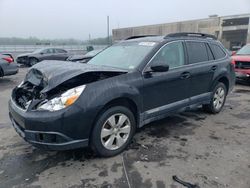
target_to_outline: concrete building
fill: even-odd
[[[210,16],[209,18],[203,19],[186,21],[171,23],[144,26],[134,27],[125,28],[113,29],[113,41],[122,40],[132,36],[141,35],[166,35],[170,33],[181,32],[195,32],[206,33],[214,35],[224,44],[227,49],[235,50],[239,48],[247,43],[250,43],[250,14],[241,14],[243,15],[238,15],[218,17],[217,15]]]

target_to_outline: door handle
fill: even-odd
[[[212,72],[215,72],[217,68],[216,64],[215,66],[212,66],[211,69]]]
[[[182,73],[180,78],[182,79],[186,79],[190,77],[191,76],[190,72],[184,72]]]

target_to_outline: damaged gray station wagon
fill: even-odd
[[[205,110],[211,113],[217,113],[221,111],[228,93],[232,90],[235,80],[234,68],[229,55],[221,43],[216,40],[214,36],[197,33],[176,33],[165,36],[132,37],[108,48],[97,55],[86,64],[57,61],[44,61],[32,67],[28,72],[23,82],[13,90],[9,106],[10,118],[16,131],[28,142],[38,147],[56,150],[65,150],[90,146],[99,156],[113,156],[123,151],[128,145],[137,129],[148,123],[168,116],[174,112],[178,112],[191,107],[202,105]]]

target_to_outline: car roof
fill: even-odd
[[[138,39],[135,35],[134,37],[130,37],[127,39],[120,41],[123,42],[129,42],[127,41],[131,42],[129,41],[134,42],[160,42],[164,41],[164,36],[145,36],[147,37],[139,36]]]
[[[62,48],[55,47],[51,46],[53,47],[47,47],[37,48],[40,50],[53,49],[60,49],[65,50]]]

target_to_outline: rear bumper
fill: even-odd
[[[17,64],[15,63],[9,63],[11,64],[7,64],[3,66],[2,67],[2,68],[4,72],[4,76],[7,76],[17,74],[19,69]]]
[[[17,67],[16,69],[12,70],[10,70],[4,74],[4,76],[8,76],[17,74],[19,70],[18,69]]]

